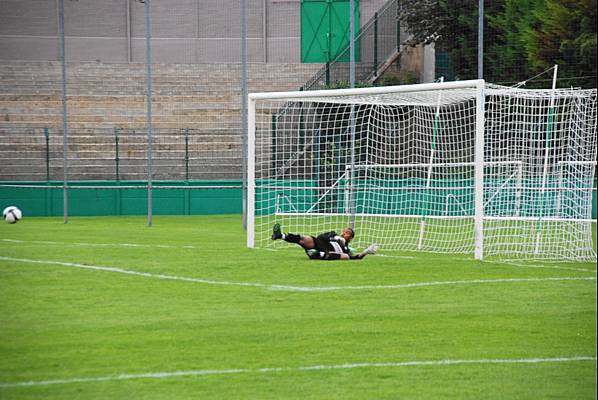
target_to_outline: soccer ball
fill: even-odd
[[[22,217],[22,213],[20,209],[14,206],[8,206],[10,207],[6,207],[3,211],[3,216],[5,221],[10,224],[13,224],[19,221]]]

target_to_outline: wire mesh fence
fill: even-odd
[[[304,62],[302,48],[306,37],[329,34],[322,31],[304,32],[303,15],[306,2],[290,0],[246,0],[245,14],[237,0],[56,0],[52,2],[27,0],[3,3],[0,22],[0,182],[16,183],[29,181],[182,180],[243,180],[243,144],[242,96],[244,92],[322,89],[347,86],[350,80],[349,44],[342,44],[335,58],[323,62]],[[355,49],[355,79],[358,85],[380,85],[422,82],[421,66],[406,54],[422,49],[411,47],[419,26],[403,16],[407,9],[437,23],[436,30],[423,41],[436,50],[432,76],[446,76],[446,80],[476,78],[478,65],[478,8],[470,2],[394,0],[355,0],[358,14]],[[526,85],[548,87],[549,76],[541,74],[550,66],[546,59],[559,64],[559,86],[596,86],[596,47],[580,39],[564,35],[559,48],[553,48],[554,36],[534,37],[525,32],[526,15],[535,17],[534,23],[547,29],[551,21],[532,4],[502,1],[486,5],[484,17],[484,78],[495,83],[516,84],[540,75]],[[577,26],[590,24],[596,11],[558,7],[553,0],[546,0],[557,15]],[[242,58],[243,14],[246,21],[246,59]],[[546,52],[532,60],[530,54],[538,54],[544,39]],[[247,81],[242,81],[243,62],[247,63]],[[333,1],[347,6],[348,0]]]

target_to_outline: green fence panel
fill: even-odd
[[[355,199],[358,213],[420,215],[423,209],[426,215],[463,215],[464,211],[473,215],[473,189],[462,189],[471,186],[471,182],[456,180],[450,186],[456,188],[447,190],[447,183],[432,181],[428,190],[423,180],[396,180],[378,181],[370,180],[367,186],[362,182],[356,181]],[[157,185],[180,186],[180,190],[153,188],[153,212],[158,215],[232,214],[242,212],[242,193],[240,181],[200,181],[153,182]],[[329,212],[340,213],[346,212],[347,182],[341,181],[334,190],[317,189],[318,182],[314,180],[257,180],[256,185],[256,208],[261,215],[281,213]],[[70,185],[85,188],[69,189],[69,214],[75,216],[120,215],[147,215],[147,192],[144,181],[94,181],[90,182],[71,182]],[[38,182],[19,182],[20,185],[34,185],[38,187],[0,187],[0,209],[13,204],[22,209],[26,216],[61,216],[63,211],[63,191],[61,187],[39,187],[46,184],[60,186],[62,181]],[[523,191],[519,216],[534,216],[540,208],[550,209],[556,202],[560,202],[562,210],[572,209],[578,199],[575,192],[562,193],[559,200],[557,190],[550,190],[556,183],[549,181],[544,195],[539,190]],[[503,189],[486,204],[486,211],[493,215],[509,214],[517,200],[515,188]],[[597,219],[597,193],[595,187],[592,193],[592,218]],[[202,189],[184,189],[190,185],[209,187]],[[419,190],[397,190],[406,187],[419,187]],[[486,194],[487,199],[496,194],[490,189]],[[119,186],[141,186],[137,188],[119,189]],[[10,185],[16,182],[0,182],[0,185]],[[322,206],[312,207],[319,199]],[[92,186],[106,186],[115,188],[96,188]],[[446,188],[439,192],[438,187]]]
[[[166,188],[152,188],[153,205],[153,213],[157,215],[218,214],[242,213],[242,193],[240,181],[170,181],[166,182],[154,181],[154,185],[180,186],[180,189]],[[147,190],[145,181],[80,181],[68,183],[79,188],[69,188],[69,215],[76,216],[124,215],[147,215]],[[63,212],[63,189],[59,187],[48,188],[0,187],[0,206],[17,205],[26,216],[60,216]],[[44,186],[47,182],[19,182],[20,185]],[[61,181],[50,181],[46,184],[57,186],[62,185]],[[205,187],[201,189],[185,188],[192,185]],[[117,188],[120,186],[139,186],[139,188]],[[15,184],[15,182],[0,182],[0,184]],[[111,188],[97,188],[92,186],[103,186]]]

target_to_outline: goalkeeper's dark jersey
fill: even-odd
[[[319,235],[314,239],[317,250],[328,253],[344,253],[349,255],[353,255],[346,244],[342,244],[338,243],[333,237],[338,236],[337,232],[331,231]]]

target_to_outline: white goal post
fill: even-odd
[[[478,259],[485,257],[578,260],[596,260],[596,254],[592,247],[591,203],[596,161],[596,90],[532,90],[507,88],[488,84],[482,80],[463,81],[371,88],[250,94],[248,103],[247,246],[265,248],[285,246],[284,242],[270,240],[272,225],[279,222],[285,231],[312,235],[349,226],[356,230],[355,247],[377,243],[383,251],[424,251],[444,253],[471,253]]]

